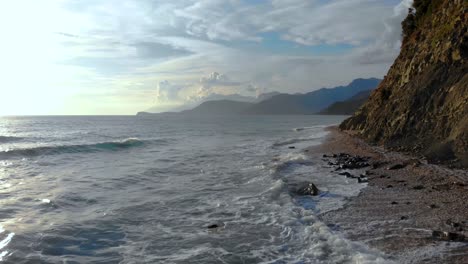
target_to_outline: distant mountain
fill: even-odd
[[[352,97],[344,101],[336,102],[320,112],[319,114],[328,115],[351,115],[363,105],[370,96],[372,90],[368,90],[366,91],[360,92]]]
[[[215,94],[204,99],[204,101],[198,105],[192,105],[191,109],[175,110],[170,110],[161,114],[173,114],[176,112],[180,114],[195,114],[200,115],[207,114],[211,115],[240,114],[266,114],[270,115],[277,114],[316,114],[337,101],[345,101],[360,92],[368,91],[376,87],[381,80],[373,78],[369,79],[356,79],[346,86],[341,86],[333,88],[323,88],[319,90],[304,94],[282,94],[277,92],[273,92],[262,94],[256,98],[243,96],[237,94],[231,95],[219,95]],[[137,113],[139,116],[146,115],[151,115],[150,111]]]
[[[224,95],[220,94],[212,94],[199,100],[195,102],[185,104],[180,106],[163,108],[159,107],[153,107],[139,113],[145,113],[149,114],[154,113],[182,112],[183,111],[192,109],[204,103],[204,102],[225,100],[232,101],[242,102],[257,103],[269,99],[274,96],[280,94],[279,92],[270,92],[261,94],[257,97],[245,96],[237,94]]]
[[[247,102],[242,102],[227,100],[219,100],[217,101],[208,101],[201,104],[193,109],[180,112],[180,114],[199,115],[231,115],[240,114],[248,108],[254,104]]]
[[[258,103],[259,102],[267,100],[277,95],[282,94],[280,93],[275,91],[273,92],[263,93],[258,96],[255,101],[256,102]]]
[[[370,79],[356,79],[346,86],[341,86],[333,88],[324,88],[305,94],[280,94],[258,103],[247,109],[244,113],[249,114],[314,114],[319,112],[334,103],[334,102],[347,100],[357,93],[373,89],[380,83],[381,79],[372,78]]]

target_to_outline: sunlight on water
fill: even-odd
[[[357,194],[362,185],[345,184],[329,177],[328,169],[317,166],[318,162],[303,151],[307,146],[319,144],[327,134],[323,129],[328,125],[338,123],[343,117],[290,116],[286,117],[252,117],[246,118],[234,117],[204,118],[164,117],[147,119],[134,117],[72,117],[12,118],[3,130],[9,139],[2,138],[2,147],[9,148],[10,152],[0,152],[1,171],[0,178],[1,212],[0,257],[11,262],[56,263],[64,260],[85,263],[90,261],[112,263],[237,263],[299,263],[346,260],[381,261],[384,256],[359,244],[349,242],[320,222],[316,215],[321,210],[329,210],[341,206],[346,197]],[[287,189],[290,183],[312,179],[324,192],[324,196],[309,198],[294,198]],[[221,227],[213,231],[206,230],[213,223]],[[12,136],[11,131],[21,131]]]

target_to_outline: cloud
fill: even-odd
[[[179,85],[173,84],[166,80],[165,80],[158,83],[156,89],[156,93],[155,97],[157,102],[161,103],[162,101],[163,103],[170,102],[177,102],[181,100],[181,98],[180,94],[181,90],[185,88],[183,85]]]
[[[398,54],[401,46],[401,31],[402,33],[401,24],[402,20],[408,15],[409,8],[412,7],[413,0],[403,0],[394,8],[392,16],[389,17],[384,20],[385,29],[381,35],[375,41],[368,45],[359,48],[355,53],[354,61],[361,64],[375,64],[392,62]]]
[[[28,63],[45,61],[61,69],[81,69],[89,73],[87,78],[80,78],[73,74],[67,75],[67,87],[73,87],[73,93],[95,92],[104,96],[110,92],[123,101],[132,93],[132,102],[140,101],[142,105],[135,105],[132,111],[140,110],[150,104],[180,103],[199,100],[213,94],[233,94],[250,95],[266,91],[295,92],[305,92],[320,88],[345,84],[358,77],[383,77],[399,51],[401,34],[400,25],[412,1],[406,0],[265,0],[258,1],[242,0],[120,0],[51,0],[44,4],[34,4],[34,8],[24,9],[25,0],[18,0],[18,12],[7,12],[13,14],[24,12],[29,21],[37,21],[37,25],[32,23],[22,23],[15,27],[9,26],[19,22],[18,16],[2,16],[6,31],[5,39],[17,41],[7,44],[2,55],[6,56],[9,68],[16,65],[23,70]],[[34,65],[25,76],[32,75],[35,70],[48,68]],[[121,103],[113,106],[118,113]],[[21,51],[12,55],[12,48]],[[57,86],[57,90],[63,89],[64,85]],[[48,77],[57,74],[41,74]]]

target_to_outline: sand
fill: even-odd
[[[357,175],[367,170],[369,174],[367,186],[357,197],[351,198],[344,208],[320,215],[321,219],[351,240],[364,242],[371,247],[381,250],[397,263],[468,263],[468,170],[455,170],[432,164],[427,164],[426,160],[384,150],[378,147],[371,146],[359,139],[332,127],[326,142],[319,146],[312,147],[307,151],[312,155],[320,156],[324,154],[343,153],[370,157],[369,164],[381,165],[376,168],[369,167],[362,170],[351,170],[350,172]],[[447,241],[433,236],[433,231],[442,231],[451,232],[467,237],[464,242]],[[391,170],[387,169],[399,163],[403,168]],[[323,166],[333,159],[323,159]]]

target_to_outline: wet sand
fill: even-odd
[[[332,127],[328,138],[324,144],[308,149],[310,155],[320,156],[325,167],[329,166],[331,171],[335,170],[336,166],[330,166],[327,162],[334,162],[334,158],[322,158],[323,154],[343,153],[369,157],[370,167],[358,170],[349,170],[354,176],[368,171],[368,186],[361,191],[360,195],[351,199],[342,209],[337,210],[320,215],[323,221],[352,240],[364,242],[372,248],[376,248],[386,253],[397,263],[468,263],[468,170],[455,170],[436,165],[428,164],[425,160],[371,146],[359,139]],[[465,236],[464,242],[447,241],[444,237],[433,237],[433,231],[453,232],[458,235]],[[395,165],[401,165],[392,170],[388,169]],[[346,177],[338,175],[342,170],[336,172],[337,177]]]

